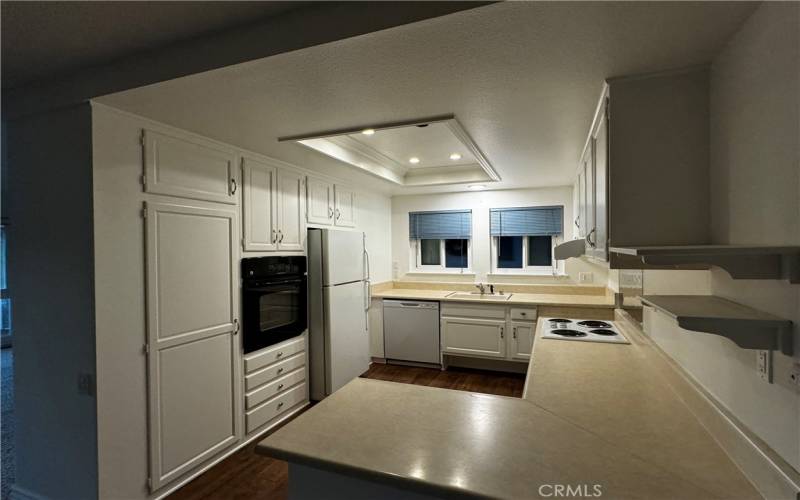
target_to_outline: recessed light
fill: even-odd
[[[362,130],[362,134],[365,135],[373,135],[375,132],[375,130],[371,128],[366,129]]]
[[[417,157],[412,157],[407,161],[412,164],[418,164],[420,161],[421,160]]]
[[[486,186],[484,185],[470,185],[469,184],[468,189],[473,190],[481,190],[485,189]]]
[[[449,155],[450,160],[456,161],[461,159],[462,158],[461,154],[457,153],[453,153]]]

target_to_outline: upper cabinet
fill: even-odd
[[[336,184],[334,191],[335,198],[334,219],[335,226],[350,227],[355,227],[355,191]]]
[[[354,191],[341,185],[331,183],[314,177],[309,177],[307,187],[307,222],[316,225],[333,225],[343,227],[355,227],[356,196]]]
[[[708,71],[704,67],[669,73],[609,80],[603,89],[576,176],[577,213],[575,217],[576,236],[585,239],[585,252],[580,252],[575,245],[565,245],[563,253],[556,249],[556,254],[563,258],[583,253],[596,259],[609,260],[609,247],[657,245],[701,245],[709,242],[709,120]],[[625,263],[612,253],[611,267],[625,267]]]
[[[243,245],[245,251],[272,251],[277,250],[276,204],[277,182],[277,169],[265,164],[249,158],[244,158],[242,164],[243,228]]]
[[[333,184],[313,177],[309,177],[307,183],[307,222],[314,224],[332,224],[334,216],[334,189]]]
[[[296,171],[280,168],[263,161],[247,157],[242,161],[243,227],[243,246],[245,251],[302,251],[304,247],[305,225],[305,177]]]
[[[231,204],[235,204],[238,184],[236,164],[237,156],[235,152],[213,142],[194,137],[188,139],[144,129],[142,138],[144,153],[144,174],[142,179],[145,192],[192,199]]]

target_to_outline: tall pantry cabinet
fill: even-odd
[[[143,177],[144,192],[147,342],[145,348],[147,354],[150,488],[154,490],[189,471],[239,441],[241,437],[241,385],[239,373],[239,299],[237,191],[240,185],[235,152],[215,143],[178,137],[146,130],[143,135],[145,173]]]

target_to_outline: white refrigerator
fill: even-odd
[[[310,363],[310,395],[312,400],[320,400],[334,392],[367,370],[370,362],[369,339],[367,328],[370,300],[369,283],[369,257],[365,247],[365,236],[363,232],[323,229],[309,229],[307,241],[308,247],[308,267]]]

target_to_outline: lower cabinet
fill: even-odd
[[[470,318],[442,318],[443,352],[453,354],[464,354],[474,356],[501,358],[506,356],[505,328],[507,323],[503,321]]]
[[[443,303],[441,307],[441,322],[442,352],[449,355],[499,359],[514,361],[529,361],[533,345],[533,336],[536,324],[537,312],[535,308],[519,308],[497,305],[475,304],[455,303]]]
[[[308,377],[308,355],[306,334],[247,355],[244,360],[245,372],[244,386],[245,390],[245,433],[249,435],[262,432],[282,420],[293,411],[303,407],[309,402]]]

